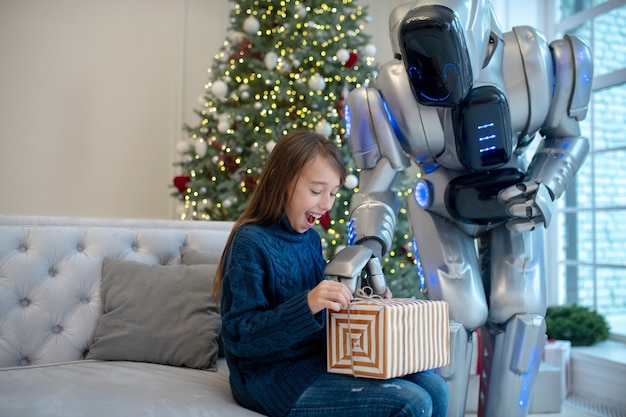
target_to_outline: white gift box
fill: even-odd
[[[561,384],[562,400],[564,401],[570,393],[571,385],[571,371],[570,367],[571,349],[571,342],[563,340],[549,340],[546,344],[544,350],[543,360],[547,363],[562,369],[561,378]]]
[[[540,364],[539,371],[532,389],[530,404],[530,413],[560,413],[562,404],[570,392],[571,380],[570,367],[571,345],[571,341],[550,340],[545,344],[542,360]],[[478,407],[479,383],[479,375],[473,374],[470,378],[466,408],[466,412],[476,412]]]
[[[562,404],[564,399],[561,382],[562,370],[560,367],[552,365],[546,362],[541,362],[538,374],[533,387],[530,402],[530,413],[560,413]]]
[[[562,395],[560,382],[561,374],[561,368],[542,362],[541,363],[532,390],[529,406],[529,413],[560,413],[562,404]],[[479,386],[480,380],[479,375],[473,374],[470,378],[466,403],[466,412],[471,413],[476,413],[478,409]]]

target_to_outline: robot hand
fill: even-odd
[[[507,213],[514,218],[507,222],[506,227],[511,230],[516,231],[520,233],[533,230],[540,225],[548,226],[551,220],[553,199],[549,189],[544,185],[535,181],[525,181],[501,190],[498,195],[498,200],[505,205]]]
[[[376,295],[384,296],[387,292],[387,285],[382,270],[379,258],[373,255],[373,250],[367,246],[361,245],[354,245],[346,247],[337,253],[325,268],[324,273],[328,276],[336,276],[338,280],[347,286],[354,295],[361,286],[361,274],[364,269],[368,283]]]

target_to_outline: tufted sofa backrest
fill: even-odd
[[[101,311],[100,286],[103,257],[109,257],[164,265],[180,263],[180,246],[187,246],[206,252],[221,253],[232,227],[232,222],[187,222],[172,220],[86,219],[55,217],[0,216],[0,367],[7,367],[56,363],[81,359],[92,340]]]

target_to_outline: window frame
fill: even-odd
[[[592,231],[593,247],[597,248],[596,217],[598,213],[610,210],[622,210],[626,207],[598,208],[595,202],[595,157],[606,150],[595,150],[593,145],[594,127],[594,111],[590,107],[590,112],[591,148],[587,163],[591,164],[591,180],[593,197],[591,207],[564,206],[565,199],[572,196],[564,196],[555,208],[551,225],[546,231],[546,240],[547,276],[559,279],[547,279],[547,299],[549,305],[563,304],[568,298],[568,294],[562,293],[559,271],[560,266],[589,266],[593,272],[593,293],[592,308],[598,309],[598,280],[597,269],[608,266],[597,262],[597,250],[593,251],[591,262],[573,261],[559,258],[559,238],[565,232],[560,229],[561,216],[571,213],[590,212],[594,220],[592,224]],[[591,26],[591,39],[587,40],[592,46],[595,42],[594,19],[624,6],[623,0],[610,0],[591,7],[558,22],[558,0],[545,3],[546,13],[546,27],[544,31],[548,40],[559,38],[561,34],[589,22]],[[600,75],[594,75],[592,86],[592,95],[600,90],[620,85],[626,83],[626,67],[612,72]],[[626,341],[626,334],[611,332],[611,339]],[[565,282],[565,292],[575,290],[578,282]],[[619,266],[610,265],[611,268],[626,269]],[[576,235],[569,229],[568,236]]]

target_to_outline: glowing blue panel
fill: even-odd
[[[432,189],[432,185],[429,181],[421,180],[416,183],[414,190],[414,197],[419,207],[424,208],[429,207],[432,203],[433,196]]]
[[[350,136],[352,122],[351,124],[351,115],[350,108],[347,104],[345,105],[344,116],[346,127],[346,137]]]

